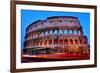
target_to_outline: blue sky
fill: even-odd
[[[25,33],[27,26],[31,24],[33,22],[40,19],[40,20],[44,20],[48,17],[55,16],[73,16],[78,17],[79,20],[82,27],[83,27],[83,31],[86,36],[87,36],[89,44],[90,42],[90,13],[76,12],[62,12],[58,11],[60,12],[56,11],[58,12],[54,11],[48,11],[34,10],[21,10],[21,47],[23,48],[24,39]]]

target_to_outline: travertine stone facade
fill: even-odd
[[[84,34],[82,28],[82,26],[81,26],[79,21],[77,17],[67,16],[51,16],[53,17],[49,17],[45,20],[39,20],[35,22],[34,22],[31,24],[26,28],[26,32],[24,46],[24,50],[26,50],[28,54],[43,54],[58,53],[62,53],[79,54],[84,54],[89,53],[89,46],[87,37]]]

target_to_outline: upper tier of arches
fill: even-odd
[[[53,27],[81,27],[80,23],[77,17],[67,16],[54,16],[52,17],[48,17],[47,19],[43,20],[38,20],[30,24],[26,29],[26,33],[27,33],[41,29]]]

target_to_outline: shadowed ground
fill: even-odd
[[[90,55],[88,54],[44,54],[40,55],[22,55],[22,62],[21,60],[22,63],[35,62],[42,62],[55,61],[63,61],[76,60],[85,60],[90,59]]]

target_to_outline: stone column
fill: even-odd
[[[68,28],[67,33],[69,36],[69,30]]]
[[[74,30],[72,30],[72,35],[74,35]]]
[[[37,33],[35,33],[35,37],[37,38]]]
[[[52,46],[54,46],[54,37],[52,37]]]
[[[50,31],[49,30],[47,34],[48,34],[49,37],[50,35]]]
[[[38,45],[39,47],[40,45],[40,40],[39,38]]]
[[[45,31],[43,31],[42,42],[42,47],[44,45],[44,41]]]
[[[42,32],[40,32],[40,37],[42,37]]]
[[[43,35],[44,37],[46,32],[44,30]]]

